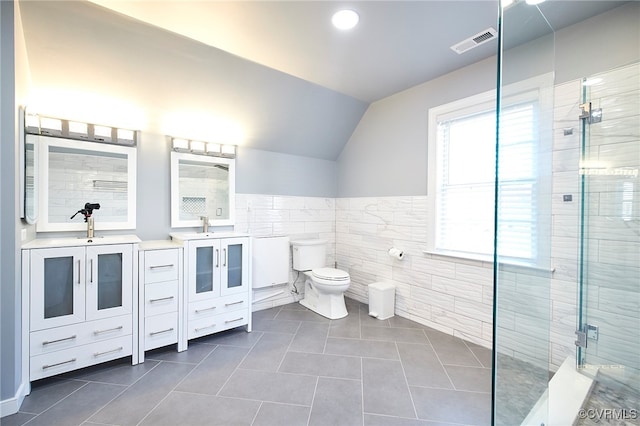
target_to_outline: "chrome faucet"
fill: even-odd
[[[87,238],[91,239],[94,238],[94,218],[92,217],[87,217]]]
[[[202,220],[202,231],[203,233],[207,233],[208,232],[209,222],[209,217],[207,216],[202,216],[200,217]]]

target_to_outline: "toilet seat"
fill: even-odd
[[[317,281],[326,284],[343,284],[351,279],[348,272],[339,269],[333,268],[316,268],[311,271],[312,278]]]

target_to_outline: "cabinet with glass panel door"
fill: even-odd
[[[23,296],[26,300],[24,317],[28,331],[29,349],[30,381],[125,356],[134,355],[132,362],[137,364],[137,357],[134,353],[134,303],[135,295],[133,290],[134,274],[134,251],[137,256],[137,243],[102,244],[23,249]],[[30,244],[36,247],[44,244],[37,242]]]
[[[187,340],[244,325],[250,330],[251,307],[250,300],[250,239],[244,236],[199,238],[189,239],[187,234],[172,234],[172,238],[184,244],[185,267],[186,299],[185,319],[186,331],[184,335]]]

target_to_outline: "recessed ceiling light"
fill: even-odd
[[[355,11],[346,9],[345,10],[341,10],[335,13],[332,18],[332,22],[335,27],[342,30],[346,30],[354,28],[358,23],[359,19],[359,15]]]
[[[545,1],[546,0],[526,0],[526,3],[529,5],[536,5],[541,3]]]

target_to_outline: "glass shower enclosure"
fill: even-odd
[[[494,270],[494,363],[492,423],[497,425],[640,424],[640,62],[640,6],[635,2],[620,4],[587,16],[586,9],[598,7],[595,2],[574,1],[575,11],[586,15],[571,28],[556,29],[552,6],[531,6],[522,1],[503,9],[500,19],[500,57],[496,189],[496,235]],[[594,46],[576,36],[588,34],[593,42],[607,35],[598,31],[614,31],[606,22],[617,20],[631,28],[637,39],[629,41],[632,54],[623,60],[610,54],[600,61]],[[515,120],[510,111],[528,101],[533,113]],[[514,243],[528,243],[526,254],[515,258],[511,249]],[[540,36],[523,43],[522,33],[536,26]],[[523,143],[524,135],[534,140],[528,149],[513,150],[514,144]],[[528,180],[514,181],[514,172],[534,171]],[[515,203],[509,188],[518,183],[520,203]],[[566,59],[570,57],[584,61],[579,65]],[[625,24],[624,16],[635,17]]]
[[[637,63],[587,77],[582,80],[582,102],[580,106],[580,203],[579,274],[577,336],[577,363],[580,371],[596,380],[592,399],[603,400],[605,405],[615,398],[620,409],[639,409],[640,377],[640,110],[640,65]],[[589,403],[595,407],[596,400]]]

